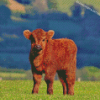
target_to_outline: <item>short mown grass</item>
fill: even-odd
[[[60,82],[58,81],[54,81],[54,94],[52,95],[47,95],[46,90],[47,89],[46,84],[44,81],[42,81],[40,86],[39,93],[37,94],[31,94],[32,89],[33,85],[33,81],[27,80],[1,80],[0,83],[0,100],[66,100],[64,99],[69,100],[100,100],[100,82],[89,82],[91,81],[85,82],[87,81],[76,82],[75,87],[75,95],[73,96],[68,95],[64,96],[63,95],[62,86]]]

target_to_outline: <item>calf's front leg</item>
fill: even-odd
[[[32,92],[33,94],[36,93],[37,94],[39,90],[39,86],[42,78],[42,74],[33,73],[33,78],[34,84]]]
[[[45,76],[45,81],[47,85],[47,94],[53,94],[53,85],[55,74],[56,73],[47,73]]]

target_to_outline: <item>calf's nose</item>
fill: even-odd
[[[42,49],[41,45],[35,45],[35,47],[38,51],[42,50]]]

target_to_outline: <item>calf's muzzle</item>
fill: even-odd
[[[35,49],[38,51],[41,51],[42,49],[41,45],[35,45]]]

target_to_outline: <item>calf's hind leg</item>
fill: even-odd
[[[75,73],[74,72],[72,73],[67,73],[66,77],[67,75],[66,80],[66,84],[67,90],[67,94],[74,95],[74,90],[75,78]]]
[[[66,82],[65,71],[59,71],[58,73],[57,71],[61,84],[62,82],[63,90],[63,94],[64,96],[67,92]]]

